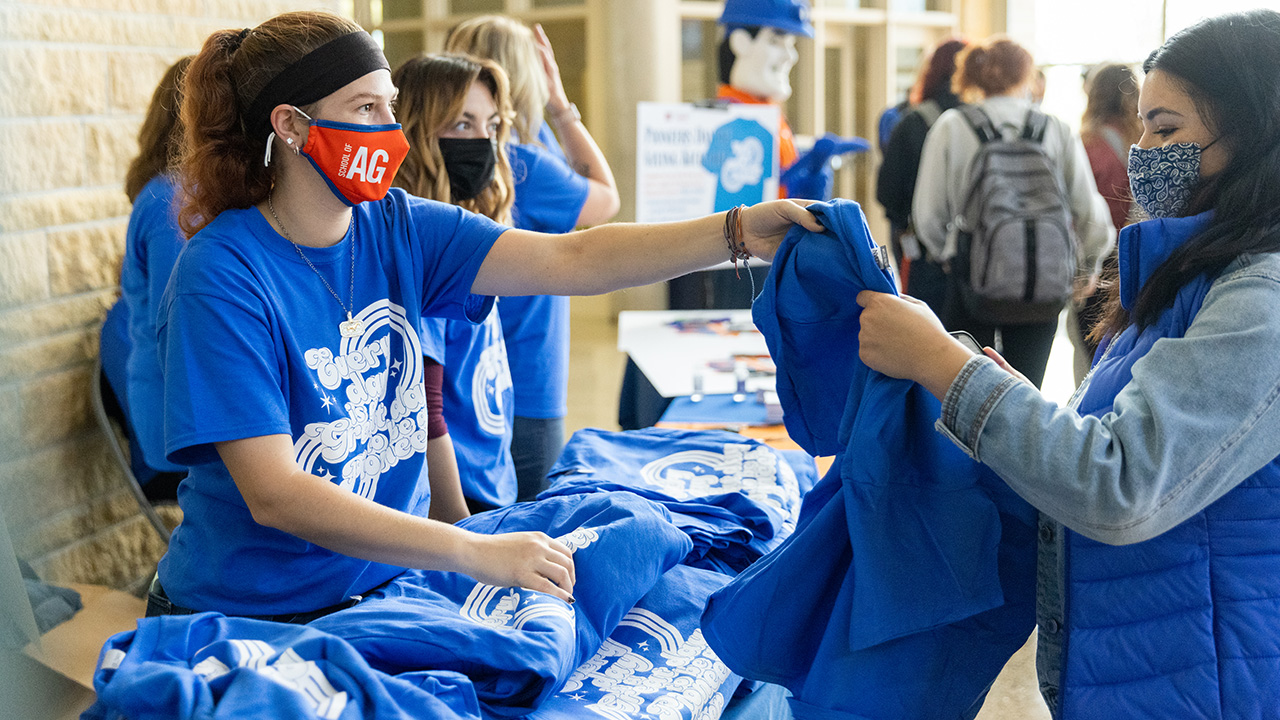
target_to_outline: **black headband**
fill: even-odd
[[[279,104],[306,105],[319,100],[366,74],[381,69],[391,70],[381,49],[367,32],[360,30],[336,38],[315,49],[278,73],[254,98],[244,115],[246,129],[251,137],[264,137],[271,132],[270,113]]]

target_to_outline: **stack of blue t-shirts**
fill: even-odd
[[[874,373],[858,360],[858,291],[896,292],[891,275],[878,265],[860,208],[850,201],[808,205],[827,230],[821,234],[793,228],[780,248],[752,314],[778,367],[778,390],[789,435],[814,455],[838,454],[831,470],[805,498],[797,530],[785,543],[712,597],[702,626],[709,643],[736,673],[786,686],[793,694],[791,708],[798,718],[900,718],[952,720],[975,715],[991,682],[1034,628],[1035,511],[987,469],[975,462],[933,429],[941,404],[918,384]]]
[[[653,717],[674,720],[708,720],[719,716],[741,681],[708,647],[698,626],[709,595],[730,579],[723,574],[686,566],[677,566],[668,571],[625,617],[596,654],[573,673],[563,688],[527,718],[531,720],[577,720],[601,716],[615,720],[645,720]]]
[[[576,578],[574,606],[537,591],[489,586],[457,573],[412,570],[402,574],[355,606],[312,621],[310,626],[346,640],[377,669],[395,675],[424,668],[454,670],[470,678],[486,715],[523,716],[556,692],[580,663],[592,656],[628,610],[690,550],[690,540],[673,525],[661,506],[627,493],[602,493],[553,498],[544,502],[520,504],[472,517],[458,525],[483,534],[536,530],[558,538],[574,550]]]
[[[813,459],[802,451],[782,451],[730,432],[649,428],[618,433],[588,428],[574,433],[549,473],[550,486],[539,498],[561,497],[594,492],[628,491],[659,503],[671,512],[672,522],[688,534],[695,546],[683,563],[734,575],[782,542],[794,530],[803,492],[812,487],[817,473]]]
[[[393,677],[372,668],[347,642],[307,626],[225,617],[214,612],[140,619],[136,630],[116,635],[104,647],[93,680],[98,699],[82,716],[82,720],[203,720],[259,718],[274,720],[411,720],[430,717],[442,720],[478,720],[480,712],[470,680],[458,673],[425,671],[406,673]]]

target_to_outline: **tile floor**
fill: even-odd
[[[609,296],[574,298],[572,303],[570,371],[566,433],[585,427],[617,428],[617,403],[626,356],[616,350],[616,324]],[[1034,668],[1034,634],[1024,648],[1014,655],[993,687],[977,720],[1048,720],[1049,714],[1038,693]],[[1071,367],[1071,345],[1060,327],[1050,359],[1043,388],[1045,396],[1064,403],[1074,388]]]

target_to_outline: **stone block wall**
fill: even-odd
[[[129,205],[122,186],[127,167],[137,151],[136,134],[155,86],[172,61],[197,51],[208,33],[221,28],[252,26],[276,13],[297,9],[325,9],[351,16],[351,0],[10,0],[0,3],[0,505],[17,553],[50,582],[87,582],[136,589],[148,578],[164,548],[158,536],[142,517],[90,411],[90,381],[103,314],[116,301]]]

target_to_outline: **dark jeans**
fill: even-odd
[[[517,502],[532,501],[548,484],[545,476],[558,458],[564,442],[564,418],[531,418],[516,416],[514,420],[513,436],[510,450],[515,468],[518,486]]]
[[[1041,386],[1058,324],[1057,318],[1042,323],[994,326],[980,322],[969,316],[956,303],[950,308],[948,330],[964,330],[972,334],[981,345],[995,347],[1011,365],[1025,376],[1037,387]],[[1003,346],[997,347],[995,337],[997,328],[1000,332]]]
[[[926,303],[940,319],[945,319],[947,309],[948,277],[943,265],[923,258],[910,261],[906,293]]]
[[[148,595],[145,617],[153,617],[165,615],[192,615],[203,611],[190,609],[176,605],[167,597],[157,577],[153,578]],[[299,613],[289,613],[277,615],[253,615],[235,616],[276,622],[296,624],[305,624],[331,613],[354,606],[361,600],[362,596],[353,596],[339,604],[318,610]]]

